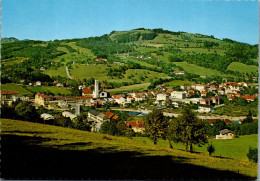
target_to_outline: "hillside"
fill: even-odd
[[[227,158],[211,157],[201,153],[188,153],[181,150],[170,149],[165,146],[157,146],[141,140],[137,140],[124,137],[116,137],[108,135],[82,131],[54,126],[15,120],[1,119],[1,154],[5,156],[1,158],[2,166],[2,177],[10,179],[85,179],[183,179],[229,179],[255,179],[257,176],[257,164],[243,160]]]
[[[25,79],[27,83],[39,80],[53,80],[62,79],[56,77],[68,78],[65,68],[68,67],[71,77],[75,80],[81,80],[93,78],[98,79],[112,88],[140,84],[157,81],[160,78],[164,79],[171,77],[177,80],[187,79],[197,82],[205,82],[210,81],[207,77],[218,79],[226,78],[230,81],[248,81],[252,77],[258,77],[257,63],[258,55],[258,46],[241,43],[225,38],[221,40],[216,38],[212,35],[193,34],[184,32],[176,32],[160,29],[146,29],[140,28],[135,30],[125,31],[114,31],[109,34],[98,37],[93,37],[78,39],[47,41],[29,41],[2,42],[2,83],[19,83],[20,79]],[[172,72],[182,70],[186,71],[186,76],[182,77],[177,76]],[[159,76],[153,76],[159,73]],[[99,58],[103,58],[101,62]],[[32,72],[29,76],[28,72]]]

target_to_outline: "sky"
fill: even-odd
[[[84,38],[92,36],[100,36],[104,34],[108,34],[114,30],[119,31],[130,30],[141,27],[150,29],[159,28],[172,31],[184,31],[190,33],[198,33],[208,35],[212,35],[218,38],[229,38],[234,40],[251,44],[257,44],[259,40],[258,0],[231,0],[227,1],[221,0],[2,0],[1,25],[1,37],[15,37],[21,40],[25,39],[40,40],[70,39],[75,38]]]

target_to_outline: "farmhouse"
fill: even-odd
[[[116,103],[120,104],[124,104],[126,102],[125,99],[126,98],[124,98],[120,95],[113,95],[113,99]]]
[[[144,125],[144,121],[126,121],[125,123],[128,128],[133,130],[135,132],[140,132],[141,133],[145,130]]]
[[[174,74],[177,75],[185,75],[185,71],[174,71]]]
[[[220,135],[216,135],[216,139],[233,139],[234,137],[234,136],[233,132],[227,129],[223,129],[225,130],[221,130],[219,131]]]

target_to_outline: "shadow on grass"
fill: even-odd
[[[71,179],[75,180],[82,179],[136,179],[155,179],[159,180],[164,179],[172,179],[176,180],[185,179],[202,179],[206,180],[213,179],[230,179],[256,179],[229,171],[223,171],[185,163],[183,162],[189,158],[170,156],[149,156],[145,155],[140,152],[130,151],[120,151],[116,150],[116,147],[102,147],[82,151],[72,150],[62,150],[34,145],[28,143],[40,143],[47,140],[42,138],[12,135],[1,135],[1,146],[1,177],[5,179]],[[91,146],[91,142],[83,144],[79,142],[71,145],[87,145]]]

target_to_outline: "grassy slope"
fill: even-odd
[[[227,70],[237,71],[243,73],[247,73],[256,72],[258,71],[258,67],[253,65],[247,65],[242,63],[236,62],[232,62],[227,68]]]
[[[123,86],[119,88],[111,89],[107,89],[106,91],[110,92],[110,93],[123,91],[134,90],[142,90],[147,89],[150,84],[151,83],[144,83],[140,84],[136,84],[127,86]]]
[[[242,176],[235,173],[239,170],[239,173],[256,178],[257,174],[257,164],[243,160],[211,157],[201,154],[191,154],[180,150],[170,149],[160,145],[156,146],[142,141],[134,140],[122,137],[117,137],[106,135],[109,139],[105,139],[103,134],[94,133],[59,127],[34,123],[5,119],[1,119],[1,134],[3,139],[2,146],[2,154],[8,157],[3,157],[10,161],[3,160],[2,164],[10,164],[11,158],[16,158],[15,166],[9,167],[14,171],[19,168],[20,160],[31,163],[32,158],[36,159],[40,159],[43,165],[37,164],[37,167],[33,167],[36,173],[43,175],[43,172],[37,172],[37,168],[41,168],[45,163],[48,168],[45,168],[44,177],[49,174],[54,174],[57,176],[59,169],[63,171],[61,176],[67,175],[69,170],[74,174],[74,178],[79,168],[85,167],[86,178],[91,178],[91,168],[94,172],[101,173],[95,169],[107,170],[111,171],[110,178],[137,178],[141,179],[161,176],[158,178],[198,178],[216,178],[242,178]],[[16,146],[15,143],[19,145],[15,150],[25,148],[24,152],[14,152],[8,147]],[[30,156],[29,160],[19,156],[23,153]],[[26,164],[19,169],[26,170],[28,166]],[[93,155],[97,159],[90,163]],[[60,168],[53,167],[61,162]],[[7,174],[5,169],[1,171],[3,175]],[[115,159],[109,162],[105,162],[112,157]],[[101,175],[95,175],[94,178],[100,178]],[[56,156],[53,156],[54,152],[57,152]],[[127,175],[128,171],[132,175]],[[24,140],[19,142],[16,140]],[[57,171],[53,173],[53,169]],[[225,172],[222,170],[230,170]],[[87,167],[88,163],[91,166]],[[48,172],[50,168],[52,171]],[[146,173],[148,170],[150,174]],[[118,172],[114,173],[117,169]],[[55,162],[56,158],[58,162]],[[120,169],[123,169],[121,173]],[[14,155],[9,154],[14,153]]]
[[[213,76],[215,75],[220,76],[224,75],[219,72],[220,71],[215,70],[202,67],[198,66],[194,64],[190,64],[186,62],[174,62],[175,65],[176,63],[176,65],[181,67],[186,71],[190,73],[199,74],[197,75],[204,76],[209,75]]]
[[[209,142],[213,144],[215,148],[215,152],[212,154],[215,156],[219,156],[231,158],[244,160],[248,160],[247,156],[245,155],[248,153],[250,145],[253,148],[257,148],[257,144],[258,140],[257,136],[259,135],[253,134],[255,135],[251,135],[241,136],[237,138],[230,140],[222,140],[210,139]],[[196,145],[194,147],[194,151],[201,152],[205,154],[208,154],[207,149],[207,145],[200,147]],[[172,143],[173,147],[177,149],[182,149],[183,151],[186,147],[182,144],[178,143]],[[152,144],[151,140],[145,137],[138,137],[134,139],[145,141],[150,144]],[[168,141],[164,140],[160,140],[158,144],[162,146],[167,146],[168,148],[169,144]]]
[[[12,84],[1,84],[1,90],[2,92],[7,91],[19,91],[20,94],[32,94],[32,93],[24,88],[20,85]]]
[[[48,91],[53,93],[54,95],[61,94],[67,95],[71,94],[70,91],[63,87],[47,86],[43,86],[39,87],[28,87],[29,90],[35,93],[40,92]]]
[[[42,92],[49,91],[56,95],[58,94],[58,93],[67,95],[70,94],[70,91],[65,88],[61,87],[61,88],[53,86],[42,86],[38,87],[32,86],[26,86],[25,89],[22,85],[10,84],[2,84],[1,86],[1,90],[4,91],[19,91],[20,94],[27,94],[32,95],[32,93]]]

